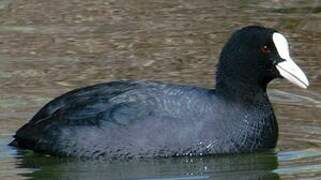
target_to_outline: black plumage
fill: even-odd
[[[255,26],[249,26],[235,32],[222,50],[218,66],[216,81],[216,89],[208,89],[197,87],[164,83],[152,81],[115,81],[73,90],[53,100],[46,105],[26,124],[18,130],[11,145],[55,155],[97,158],[95,157],[116,158],[177,156],[186,155],[203,155],[223,153],[234,153],[259,151],[274,148],[277,142],[278,134],[278,128],[274,113],[266,92],[267,84],[272,80],[280,76],[273,63],[280,58],[273,44],[272,35],[276,30]],[[262,52],[261,47],[268,43],[271,53]]]

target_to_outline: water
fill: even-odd
[[[213,1],[173,0],[155,1],[135,0],[131,1],[119,0],[66,1],[62,0],[48,1],[24,0],[1,0],[0,6],[0,179],[23,179],[27,178],[44,179],[50,177],[52,179],[205,179],[321,179],[321,84],[320,56],[321,48],[321,2],[317,0],[306,1],[262,0],[225,1],[221,0]],[[27,121],[42,106],[52,98],[73,88],[118,79],[149,79],[177,83],[191,84],[206,87],[212,87],[215,67],[220,50],[232,30],[251,24],[258,24],[277,28],[287,36],[290,42],[292,56],[308,76],[311,84],[308,90],[300,89],[284,80],[274,81],[269,87],[269,92],[279,124],[280,132],[279,142],[275,152],[234,155],[230,156],[192,157],[104,162],[106,161],[88,161],[59,158],[36,154],[30,151],[20,151],[6,146],[15,130]]]

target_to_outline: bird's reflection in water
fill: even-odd
[[[36,179],[41,179],[50,177],[50,179],[137,179],[222,179],[279,179],[279,175],[272,171],[278,167],[277,154],[269,152],[250,154],[224,155],[197,157],[179,157],[167,158],[145,159],[117,160],[83,160],[67,158],[61,158],[38,154],[28,151],[19,151],[17,156],[19,168],[35,169],[33,173],[23,175],[29,178]]]

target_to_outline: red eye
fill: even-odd
[[[265,45],[261,48],[261,52],[267,54],[265,53],[270,53],[270,50],[267,45]]]

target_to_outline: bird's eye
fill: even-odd
[[[261,46],[261,52],[265,54],[270,53],[271,52],[270,48],[266,45],[265,44],[262,48]]]

